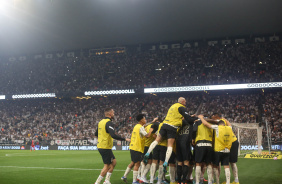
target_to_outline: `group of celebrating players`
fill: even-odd
[[[138,114],[136,118],[138,122],[133,129],[130,140],[123,138],[115,134],[112,121],[114,117],[114,110],[110,108],[105,109],[105,118],[98,123],[98,128],[95,134],[98,138],[98,142],[97,146],[104,163],[104,167],[96,181],[95,184],[100,184],[104,177],[106,176],[104,184],[110,184],[110,178],[116,164],[116,160],[111,149],[113,146],[113,139],[130,142],[129,146],[131,157],[131,161],[121,179],[127,183],[127,176],[133,168],[133,180],[132,184],[143,183],[154,183],[155,175],[158,168],[157,184],[168,183],[165,178],[165,174],[169,165],[170,184],[194,183],[198,184],[203,183],[203,175],[207,169],[208,184],[214,183],[219,184],[220,165],[224,166],[226,181],[222,183],[230,184],[230,172],[229,165],[231,165],[234,178],[233,184],[239,184],[237,167],[238,149],[239,144],[237,139],[232,130],[230,122],[216,113],[213,114],[210,119],[206,118],[202,115],[189,115],[186,108],[186,98],[180,97],[177,102],[170,107],[164,121],[160,122],[159,118],[155,118],[152,123],[147,123],[146,118],[144,114]],[[192,176],[193,168],[195,168],[195,181]],[[150,170],[150,178],[148,182],[146,176]],[[192,153],[192,147],[194,148]]]

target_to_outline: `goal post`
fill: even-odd
[[[254,151],[258,151],[258,154],[261,154],[262,148],[262,127],[259,127],[257,123],[232,123],[232,128],[234,133],[237,137],[239,144],[238,155],[244,155],[248,153],[250,153]]]

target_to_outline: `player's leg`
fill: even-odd
[[[161,184],[162,182],[163,176],[164,174],[163,169],[163,165],[164,161],[160,160],[159,165],[158,177],[158,181],[157,184]]]
[[[156,167],[158,163],[158,160],[153,160],[152,163],[150,170],[150,179],[149,183],[152,184],[154,181],[155,174],[157,169]]]
[[[144,170],[143,171],[141,178],[144,179],[145,178],[146,180],[147,176],[146,178],[148,171],[149,173],[150,167],[151,169],[152,160],[149,155],[149,159],[147,165],[146,165]]]
[[[181,148],[182,153],[183,163],[182,180],[183,183],[185,183],[189,170],[189,161],[191,158],[191,156],[190,143],[189,143],[185,142],[187,143],[181,144],[182,150]]]
[[[219,184],[219,172],[218,174],[219,169],[217,168],[219,168],[220,158],[219,152],[213,152],[213,168],[214,178],[215,176],[214,181],[217,183],[215,184]]]
[[[183,159],[182,150],[181,143],[177,141],[176,144],[177,155],[176,155],[178,163],[177,161],[177,179],[178,183],[181,183],[182,181],[182,175],[183,163]]]
[[[110,183],[110,179],[114,169],[116,165],[116,161],[115,157],[112,161],[112,163],[110,165],[106,175],[105,182],[106,183]]]
[[[170,183],[174,184],[176,183],[175,179],[176,169],[176,156],[175,152],[173,152],[169,160],[169,171],[170,179]]]
[[[239,144],[238,140],[237,140],[233,142],[231,147],[229,160],[232,170],[232,171],[234,178],[234,182],[232,183],[236,184],[239,184],[238,171],[237,165],[236,163],[238,160],[238,152]]]
[[[170,163],[169,166],[169,170],[170,180],[170,184],[177,184],[176,179],[175,181],[176,168],[176,164],[174,163]]]
[[[160,152],[159,159],[160,157],[159,165],[159,169],[158,173],[159,171],[158,178],[158,184],[159,184],[161,183],[163,179],[164,173],[163,165],[165,160],[167,148],[166,146],[160,146]]]
[[[153,183],[154,181],[154,177],[157,169],[158,163],[158,162],[160,159],[160,151],[161,153],[160,147],[158,144],[153,151],[152,160],[153,158],[152,163],[150,170],[150,183]]]
[[[212,159],[213,153],[213,148],[211,147],[206,147],[206,154],[205,158],[207,170],[208,178],[208,184],[212,184],[213,177],[212,172],[212,163],[213,157]]]
[[[153,150],[158,144],[162,139],[162,138],[161,134],[158,134],[158,136],[156,138],[151,144],[147,152],[144,156],[144,163],[147,163],[148,158],[150,154]]]
[[[226,184],[230,184],[230,175],[229,160],[229,153],[221,153],[221,160],[220,158],[221,163],[224,167],[226,179]]]
[[[133,173],[133,184],[138,183],[139,184],[138,180],[137,182],[138,170],[140,166],[140,161],[135,163],[134,162]]]
[[[197,146],[196,144],[195,149],[195,153],[196,151],[195,158],[196,167],[195,172],[196,184],[199,184],[200,182],[201,170],[201,166],[204,161],[205,151],[205,150],[204,146]]]
[[[103,179],[106,175],[109,170],[111,164],[113,160],[113,157],[112,150],[108,149],[98,149],[99,152],[102,157],[103,163],[104,161],[104,166],[100,173],[100,174],[95,183],[96,184],[100,184]]]
[[[134,162],[130,161],[132,162],[128,165],[126,170],[123,176],[122,178],[121,176],[121,180],[125,182],[126,184],[127,182],[127,177],[130,172],[132,169],[134,165]]]
[[[131,150],[130,150],[132,162],[134,162],[133,173],[133,184],[137,183],[139,184],[138,180],[137,182],[138,170],[139,168],[142,160],[143,158],[143,153],[137,151]]]

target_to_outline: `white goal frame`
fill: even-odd
[[[261,154],[262,150],[261,148],[262,144],[262,128],[261,126],[260,128],[258,123],[231,123],[232,127],[232,128],[234,132],[237,137],[239,143],[238,154],[240,157],[241,153],[241,142],[242,136],[241,134],[242,130],[256,130],[257,135],[256,133],[255,137],[257,138],[256,144],[258,147],[258,154]],[[235,130],[237,131],[234,131]]]

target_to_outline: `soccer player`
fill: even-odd
[[[198,119],[194,117],[189,116],[185,106],[186,102],[185,98],[181,97],[178,99],[178,103],[173,104],[169,109],[165,119],[162,127],[155,141],[153,141],[149,148],[147,153],[144,156],[144,162],[146,163],[147,160],[150,154],[162,139],[167,139],[167,148],[165,160],[163,167],[165,173],[168,165],[168,162],[172,153],[173,149],[173,144],[174,144],[177,133],[177,129],[182,126],[182,117],[183,119],[183,116],[187,123],[193,124],[194,120]]]
[[[29,151],[32,151],[32,148],[35,152],[35,147],[34,140],[32,140],[31,146],[31,150]]]
[[[150,137],[151,133],[147,133],[143,125],[147,124],[146,123],[146,119],[144,114],[140,114],[138,115],[137,115],[136,119],[138,122],[133,129],[131,137],[130,148],[129,146],[131,157],[131,162],[128,166],[125,172],[123,177],[121,179],[125,182],[127,182],[127,176],[128,174],[131,170],[133,167],[133,183],[131,184],[140,184],[137,181],[138,170],[140,166],[140,164],[143,158],[144,147],[145,143],[145,137]]]
[[[221,120],[218,123],[218,125],[213,125],[209,123],[205,120],[203,116],[200,115],[199,117],[204,125],[209,128],[215,130],[214,145],[214,166],[215,164],[218,168],[219,167],[219,163],[224,166],[226,179],[226,184],[230,184],[230,178],[229,159],[229,155],[233,139],[235,135],[234,134],[231,127],[229,126],[225,126],[225,122]],[[216,177],[216,183],[219,184],[219,177]],[[215,173],[216,176],[218,176],[218,173]],[[216,171],[218,171],[217,168]]]
[[[190,161],[192,156],[191,153],[191,136],[190,132],[192,132],[191,129],[193,126],[187,123],[182,123],[187,125],[182,126],[179,131],[178,134],[176,141],[176,147],[177,153],[176,158],[178,162],[177,165],[177,177],[178,183],[185,183],[189,170],[189,161]]]
[[[236,162],[238,161],[238,153],[239,143],[237,137],[234,135],[231,148],[230,150],[230,154],[229,161],[232,169],[233,177],[234,175],[234,180],[232,184],[239,184],[238,174],[238,170]],[[227,126],[231,126],[231,123],[226,119],[222,117],[221,117],[219,113],[214,113],[211,118],[215,120],[220,120],[224,121],[225,125]],[[218,172],[220,173],[220,168]]]
[[[145,142],[144,153],[147,153],[148,149],[151,144],[155,139],[156,138],[156,134],[155,134],[158,129],[160,122],[159,118],[155,118],[152,122],[152,123],[147,126],[146,127],[145,129],[148,134],[150,134],[151,135],[147,138],[145,138]],[[143,162],[141,162],[141,174],[140,181],[144,183],[149,183],[146,178],[146,176],[151,167],[152,161],[152,153],[151,153],[148,159],[148,163],[146,164]]]
[[[151,173],[150,183],[153,183],[154,176],[156,169],[156,165],[158,162],[159,160],[159,167],[158,180],[157,184],[165,183],[164,176],[163,164],[165,160],[166,156],[167,146],[167,140],[165,139],[163,139],[155,148],[153,151],[153,162],[152,167],[153,167],[153,163],[155,167],[153,168],[151,168],[152,172]],[[172,184],[176,183],[175,182],[175,157],[176,159],[175,152],[177,150],[173,149],[175,150],[173,151],[169,161],[168,160],[170,167],[170,180]],[[161,128],[164,124],[165,123],[160,123],[158,133],[160,132]],[[175,145],[174,146],[175,148]]]
[[[202,122],[203,116],[199,115],[200,120],[196,121],[193,127],[193,133],[192,137],[193,137],[192,143],[195,147],[194,153],[195,155],[195,159],[196,167],[195,171],[196,179],[196,184],[200,184],[201,168],[203,163],[207,164],[208,182],[208,184],[212,184],[212,155],[213,151],[212,148],[213,134],[213,130],[205,126]]]
[[[100,184],[106,174],[106,178],[104,184],[110,184],[110,178],[116,164],[116,160],[114,155],[112,151],[113,143],[113,139],[130,142],[130,139],[126,139],[121,137],[120,136],[115,134],[114,128],[112,120],[114,119],[114,110],[111,108],[107,108],[104,110],[105,118],[101,120],[98,124],[98,127],[96,133],[95,131],[95,136],[98,136],[98,140],[97,147],[99,152],[102,157],[104,164],[104,166],[100,174],[95,183],[96,184]]]

